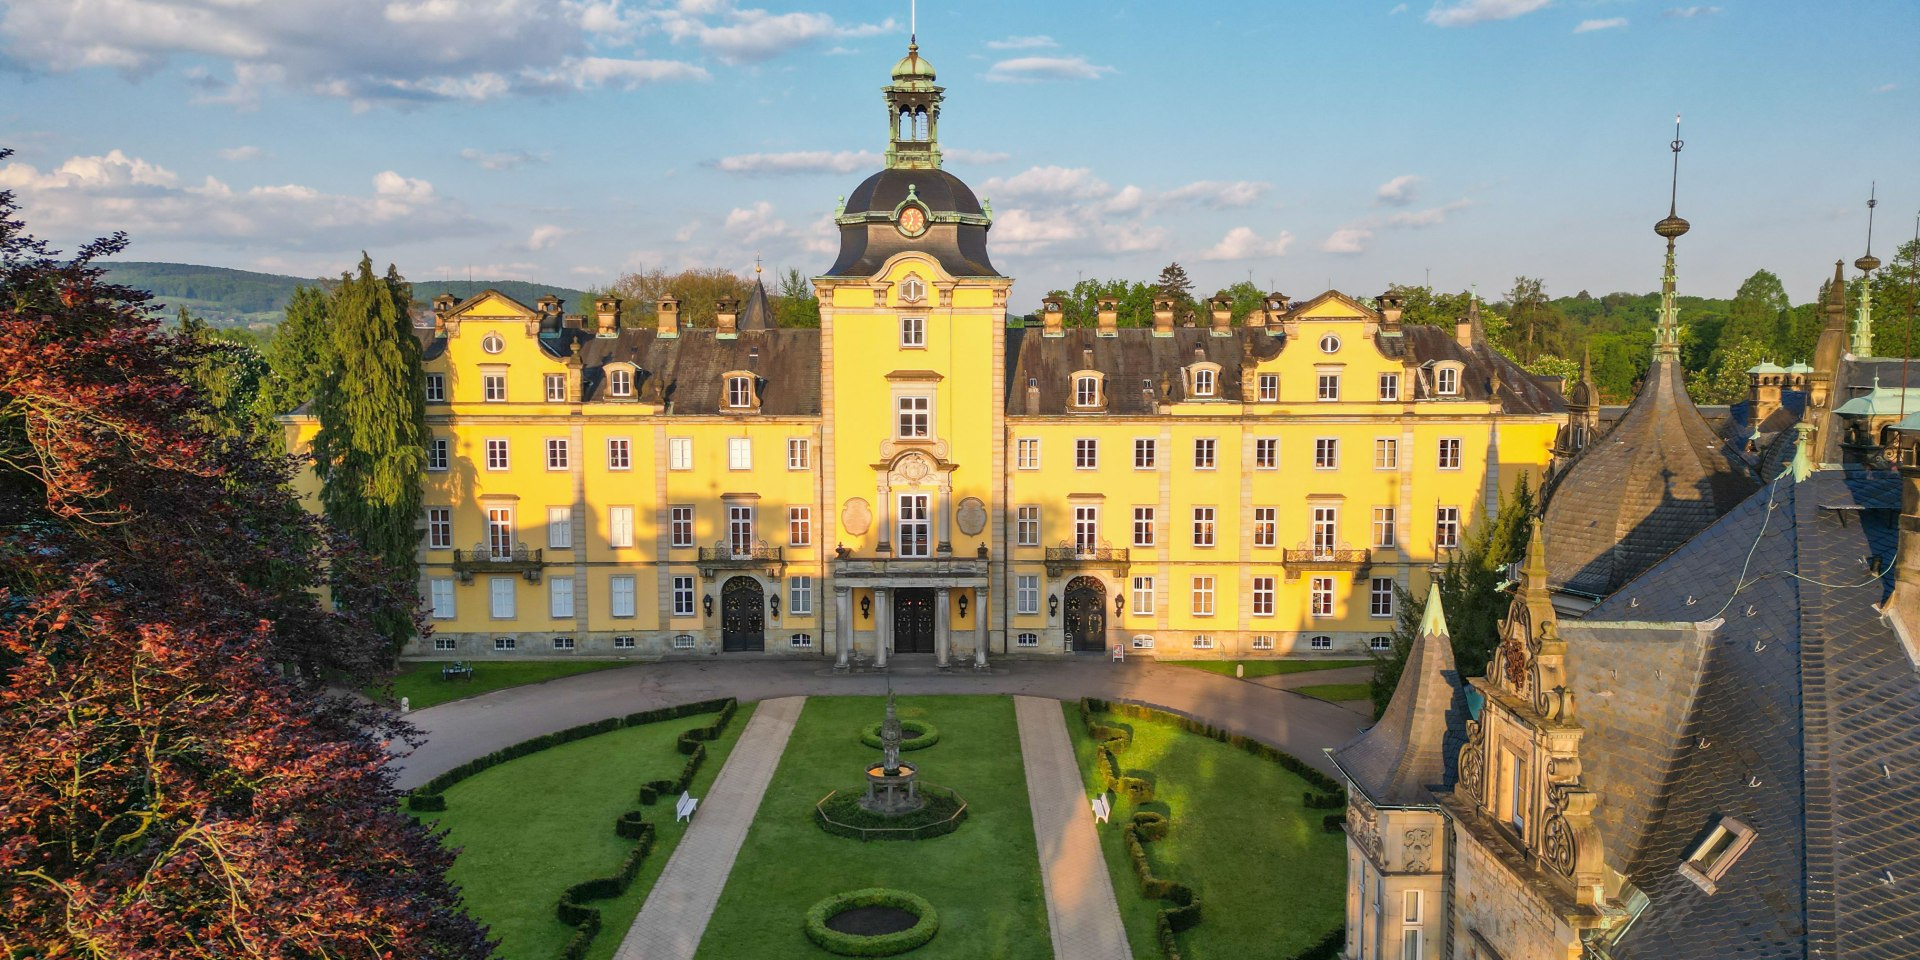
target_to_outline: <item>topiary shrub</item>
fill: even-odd
[[[937,727],[928,722],[920,720],[900,720],[904,738],[900,746],[901,751],[913,751],[930,747],[939,742],[941,735]],[[863,729],[860,735],[861,743],[873,749],[882,749],[882,742],[880,738],[880,723],[876,722]]]
[[[831,896],[813,905],[805,915],[804,930],[809,940],[828,952],[843,956],[864,957],[892,956],[916,949],[932,940],[938,931],[939,918],[932,905],[923,898],[905,891],[887,888],[867,888]],[[827,921],[841,912],[862,907],[889,907],[909,912],[920,919],[912,928],[894,933],[868,936],[834,931],[827,926]]]
[[[1340,833],[1344,828],[1345,814],[1330,814],[1323,817],[1322,822],[1322,831],[1328,833]]]
[[[1317,793],[1309,791],[1303,794],[1303,802],[1305,807],[1309,809],[1340,809],[1345,807],[1346,799],[1342,793]]]

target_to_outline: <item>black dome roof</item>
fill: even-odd
[[[846,200],[845,213],[850,215],[873,212],[891,214],[907,197],[910,185],[916,196],[930,211],[968,214],[983,214],[983,208],[971,189],[957,177],[940,169],[888,168],[874,174],[859,184]]]

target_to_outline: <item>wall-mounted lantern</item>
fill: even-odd
[[[860,601],[861,618],[871,620],[872,597],[870,596],[863,596]]]
[[[780,615],[780,594],[776,591],[769,594],[769,603],[771,614],[774,619],[778,619]]]
[[[1116,593],[1114,599],[1115,617],[1118,618],[1123,615],[1125,606],[1125,597],[1124,593]]]
[[[1060,598],[1058,594],[1049,595],[1049,614],[1050,618],[1057,617],[1060,602]]]
[[[969,604],[969,599],[967,594],[963,593],[957,597],[957,606],[960,617],[964,619],[966,617]]]
[[[706,617],[710,618],[713,612],[714,598],[710,593],[704,596],[703,601],[704,612]]]

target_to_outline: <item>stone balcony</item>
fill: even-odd
[[[1287,580],[1297,580],[1304,573],[1349,573],[1357,575],[1368,569],[1372,561],[1372,552],[1365,548],[1353,548],[1344,544],[1337,547],[1311,546],[1302,542],[1297,547],[1284,549],[1282,558]]]
[[[509,549],[496,550],[486,543],[477,544],[470,550],[454,549],[451,567],[461,583],[471,583],[475,574],[486,575],[519,574],[530,583],[537,584],[541,582],[541,572],[544,565],[543,549],[531,549],[522,541]]]
[[[711,581],[721,571],[762,569],[777,577],[784,568],[784,547],[770,545],[764,540],[739,543],[721,540],[710,546],[700,546],[696,564],[703,578]]]

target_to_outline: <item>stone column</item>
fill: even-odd
[[[835,633],[836,655],[835,670],[844,671],[848,669],[853,636],[851,593],[850,587],[836,586],[834,592],[836,623]]]
[[[884,555],[892,554],[892,508],[890,487],[883,477],[876,493],[879,501],[878,522],[878,542],[877,553]]]
[[[939,491],[938,502],[936,508],[939,512],[937,553],[939,557],[950,557],[952,552],[952,537],[951,533],[953,510],[950,475],[943,473]]]
[[[976,587],[973,604],[975,641],[974,668],[978,670],[988,670],[987,651],[989,637],[988,622],[989,610],[987,600],[988,592],[986,586]]]
[[[874,593],[876,625],[875,631],[876,643],[875,666],[879,668],[885,668],[888,661],[889,651],[892,641],[892,622],[890,608],[890,589],[885,587],[874,587]]]
[[[944,670],[948,665],[951,646],[950,627],[950,587],[938,587],[936,591],[935,636],[935,647],[936,665]]]

